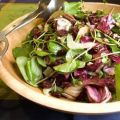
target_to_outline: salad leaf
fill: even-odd
[[[117,64],[115,67],[115,79],[116,93],[116,99],[119,100],[120,100],[120,64]]]
[[[41,65],[43,67],[47,67],[46,63],[45,62],[42,58],[38,57],[37,56],[37,60],[40,66]]]
[[[104,73],[101,69],[99,72],[99,78],[102,78],[104,74]]]
[[[31,85],[37,87],[37,82],[41,79],[43,78],[42,71],[42,70],[38,63],[36,59],[36,57],[31,58],[30,60],[28,60],[25,68],[27,75],[29,79],[27,82]]]
[[[80,68],[84,68],[86,63],[82,61],[78,60],[76,60],[76,66],[77,64],[76,69]]]
[[[120,42],[119,42],[113,38],[106,34],[104,34],[109,40],[110,42],[119,46],[120,46]]]
[[[33,49],[32,45],[30,44],[26,44],[26,45],[19,47],[14,48],[12,52],[13,52],[13,56],[16,58],[21,56],[25,56],[28,57],[30,53]]]
[[[101,17],[105,15],[104,11],[98,10],[96,12],[96,16],[99,17]]]
[[[74,2],[68,3],[70,2],[64,2],[64,12],[68,13],[69,14],[77,16],[79,18],[84,18],[85,16],[85,14],[82,10],[82,2]]]
[[[35,52],[38,56],[43,57],[49,55],[49,53],[45,51],[41,50],[36,50]]]
[[[70,50],[72,49],[68,50],[68,51],[66,55],[66,61],[72,61],[76,55],[77,55],[83,52],[83,50]]]
[[[68,3],[70,2],[64,2],[64,10],[66,13],[74,15],[78,13],[81,7],[81,2],[74,2]]]
[[[116,52],[120,51],[120,48],[117,47],[117,45],[110,45],[110,47],[112,51],[112,52]]]
[[[86,62],[91,60],[92,59],[92,55],[87,52],[88,53],[85,53],[83,57],[83,61],[87,61]]]
[[[78,85],[79,81],[79,79],[72,78],[72,84],[75,85],[73,86]]]
[[[50,52],[56,55],[61,49],[62,51],[62,47],[58,44],[52,41],[49,41],[48,44],[48,48],[49,52]]]
[[[44,71],[45,72],[43,72],[46,77],[47,77],[54,72],[52,68],[51,67],[47,67]]]
[[[113,16],[114,19],[119,23],[120,23],[120,13],[114,13]]]
[[[31,69],[32,73],[36,76],[35,81],[39,81],[38,80],[43,78],[42,74],[42,70],[38,63],[37,62],[36,58],[34,56],[31,60]]]
[[[102,0],[104,4],[105,3],[108,3],[107,0]]]
[[[116,26],[112,28],[112,31],[117,34],[120,35],[120,27]]]
[[[118,44],[116,45],[110,45],[110,47],[112,50],[112,52],[116,52],[120,51],[120,48],[117,46],[120,46],[120,42],[119,42],[116,40],[110,37],[108,37],[108,38],[110,42],[110,43],[114,44]]]
[[[77,69],[80,68],[86,67],[85,66],[85,62],[77,60],[73,60],[73,61],[62,64],[54,67],[55,70],[59,72],[67,73],[72,72]]]
[[[102,53],[101,55],[102,59],[102,63],[107,64],[109,60],[109,59],[106,53]]]
[[[34,83],[30,82],[33,80],[33,77],[31,69],[31,64],[30,60],[28,60],[25,67],[26,73],[29,79],[27,82],[32,85],[34,86],[36,86],[32,84]]]
[[[51,63],[54,63],[56,60],[57,59],[56,56],[52,55],[50,55],[49,58]]]
[[[77,79],[73,77],[72,73],[71,75],[72,81],[73,86],[80,85],[78,86],[82,86],[82,82],[80,81],[81,80],[77,78]]]
[[[58,87],[55,83],[52,88],[51,92],[58,92],[62,93],[63,91],[64,90],[60,87]]]
[[[19,56],[16,60],[16,62],[21,73],[23,77],[27,82],[29,79],[27,75],[25,67],[27,63],[28,59],[29,58],[25,57],[21,56],[20,58]]]
[[[92,46],[95,46],[95,43],[93,42],[82,43],[76,42],[74,41],[72,36],[73,35],[69,34],[67,36],[67,45],[69,49],[74,49],[72,50],[79,49],[92,48]]]
[[[115,44],[115,45],[109,45],[110,48],[111,48],[112,52],[117,52],[120,51],[120,48],[118,46],[120,46],[120,43],[117,40],[113,39],[113,38],[106,34],[101,33],[99,30],[96,31],[96,37],[98,37],[98,38],[96,38],[100,42],[101,41],[102,44],[102,37],[106,37],[109,41],[111,44]],[[118,44],[116,45],[116,44]],[[117,45],[119,45],[117,46]],[[101,39],[101,40],[100,39]]]

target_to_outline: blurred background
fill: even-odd
[[[48,120],[72,120],[74,116],[59,112],[57,112],[53,111],[35,104],[23,98],[11,90],[0,80],[0,120],[37,120],[39,119]],[[37,5],[36,5],[39,0],[0,0],[0,30],[1,30],[7,25],[16,19],[25,14],[31,12],[37,8]],[[119,4],[120,2],[119,0],[107,0],[108,1],[106,2],[112,3]],[[85,0],[83,1],[90,2],[102,2],[102,0],[89,0]],[[79,1],[77,0],[67,0],[70,1]],[[105,0],[103,0],[103,1],[107,1]]]

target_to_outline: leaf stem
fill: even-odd
[[[44,78],[44,79],[41,80],[36,83],[37,85],[43,82],[52,76],[57,72],[55,71],[53,72],[49,75],[49,76]]]
[[[116,54],[119,54],[120,52],[120,51],[116,51],[118,52],[115,52],[104,55],[105,57],[108,56]],[[99,56],[101,57],[98,57],[89,61],[88,62],[97,60],[102,58],[104,56]]]

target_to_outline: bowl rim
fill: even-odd
[[[38,104],[42,105],[46,107],[60,111],[62,111],[75,114],[105,114],[117,112],[120,112],[120,101],[108,103],[84,103],[71,101],[59,99],[57,98],[46,96],[42,94],[39,93],[39,91],[24,82],[25,83],[22,83],[14,78],[4,66],[2,63],[2,61],[0,61],[0,77],[4,83],[17,93],[26,98]],[[5,26],[4,30],[8,28],[18,21],[20,18],[22,19],[27,15],[25,15],[17,19],[11,23],[6,27]],[[85,2],[85,4],[96,4],[100,5],[105,3],[93,2]],[[107,5],[120,7],[120,5],[116,4],[112,4],[106,3]],[[29,92],[29,93],[27,92],[28,90]]]

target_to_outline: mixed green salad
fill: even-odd
[[[49,19],[41,24],[35,27],[30,33],[27,37],[25,41],[19,46],[13,49],[13,54],[16,60],[17,65],[25,81],[29,84],[35,87],[42,89],[45,95],[51,95],[58,98],[67,98],[71,100],[83,102],[98,103],[103,103],[116,100],[120,100],[120,13],[113,13],[113,11],[107,13],[101,10],[94,11],[84,11],[84,2],[64,2],[64,9],[58,11],[51,15]]]

